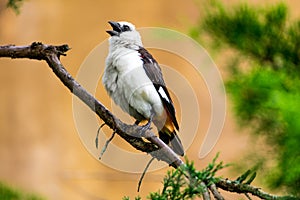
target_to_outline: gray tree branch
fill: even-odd
[[[216,185],[215,184],[211,184],[209,187],[209,188],[213,195],[216,200],[224,200],[223,196],[221,195],[217,189]]]
[[[238,183],[235,181],[230,180],[226,179],[219,179],[217,183],[216,184],[217,187],[223,190],[236,193],[243,194],[250,194],[254,196],[258,197],[262,199],[269,200],[299,200],[299,198],[298,197],[290,196],[279,196],[273,195],[263,191],[261,188],[256,187],[249,184]]]

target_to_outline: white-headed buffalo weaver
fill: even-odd
[[[110,35],[109,42],[109,53],[106,59],[106,66],[102,81],[109,95],[114,101],[118,105],[126,112],[136,119],[136,124],[137,124],[145,120],[152,121],[157,128],[159,133],[159,137],[179,155],[184,156],[184,150],[181,142],[176,132],[180,129],[175,114],[175,109],[171,98],[164,81],[160,66],[148,51],[143,47],[140,34],[135,30],[135,26],[128,22],[114,22],[110,21],[109,23],[113,30],[106,31]]]

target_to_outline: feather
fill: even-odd
[[[175,109],[171,98],[169,93],[166,87],[160,67],[156,61],[152,56],[145,48],[141,47],[140,47],[138,51],[142,60],[144,64],[143,66],[146,73],[149,78],[152,82],[161,99],[166,110],[167,114],[171,119],[176,129],[179,130],[179,126],[176,117],[175,113]]]

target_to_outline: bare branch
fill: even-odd
[[[278,196],[269,194],[263,191],[259,188],[252,186],[248,184],[237,183],[237,182],[226,179],[220,179],[216,184],[217,187],[222,189],[226,191],[242,194],[250,194],[254,196],[258,197],[262,199],[269,200],[288,200],[286,199],[293,200],[299,200],[299,198],[291,196]]]

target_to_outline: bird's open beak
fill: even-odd
[[[119,23],[112,21],[107,22],[110,24],[113,29],[114,30],[110,30],[106,31],[109,35],[114,36],[119,36],[119,35],[121,32],[121,28]]]

